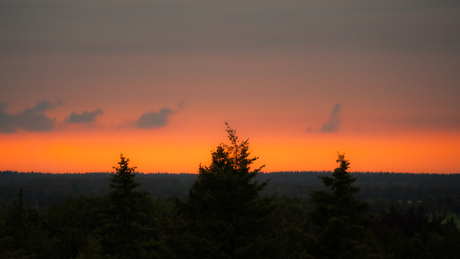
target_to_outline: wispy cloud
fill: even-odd
[[[166,126],[168,123],[168,117],[171,113],[171,109],[169,108],[163,108],[158,112],[154,111],[142,114],[139,119],[135,121],[135,127],[139,129],[151,129]]]
[[[341,104],[339,103],[335,105],[332,111],[328,121],[323,124],[320,129],[320,132],[325,132],[323,133],[330,132],[337,132],[339,129],[341,122],[341,118],[340,114],[341,110]]]
[[[57,105],[46,100],[42,100],[36,104],[33,108],[29,108],[22,111],[14,114],[8,113],[6,111],[8,104],[0,101],[0,132],[5,133],[13,133],[21,129],[26,131],[33,132],[39,132],[52,131],[54,128],[55,118],[50,118],[44,113],[48,110],[53,110]]]
[[[68,123],[87,123],[94,122],[97,116],[104,114],[102,113],[104,112],[100,109],[97,109],[93,111],[84,111],[80,114],[75,113],[77,112],[72,112],[69,116],[65,118],[65,122]]]

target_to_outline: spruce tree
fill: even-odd
[[[369,211],[369,203],[356,199],[355,195],[360,189],[351,185],[357,179],[347,172],[350,164],[345,158],[344,154],[338,154],[337,162],[341,165],[333,171],[332,177],[326,176],[318,176],[322,181],[326,187],[330,187],[330,191],[311,191],[310,195],[314,203],[314,208],[312,212],[312,219],[316,222],[317,226],[314,231],[316,235],[316,240],[319,245],[319,249],[314,253],[317,258],[370,258],[379,257],[375,251],[373,242],[370,236],[370,227],[372,223],[372,216]]]
[[[143,208],[143,203],[148,201],[147,193],[134,190],[141,184],[134,181],[136,167],[130,167],[128,159],[121,155],[118,167],[112,167],[117,171],[111,178],[110,191],[108,195],[108,208],[102,219],[102,226],[99,232],[101,236],[100,242],[102,255],[109,258],[140,258],[142,243],[147,230],[144,224],[146,221],[146,214]]]
[[[200,165],[198,178],[193,182],[186,201],[180,205],[181,211],[185,216],[188,223],[187,229],[190,239],[189,256],[195,258],[267,258],[274,255],[270,249],[270,230],[267,225],[275,205],[272,199],[268,197],[263,199],[259,197],[259,192],[267,186],[268,181],[259,184],[254,179],[263,167],[263,166],[251,170],[251,166],[259,157],[250,157],[248,140],[240,141],[235,131],[226,124],[230,145],[220,144],[212,153],[212,160],[209,166]]]

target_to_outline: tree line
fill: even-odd
[[[252,168],[258,158],[250,156],[248,140],[240,141],[234,130],[227,126],[229,144],[221,144],[211,153],[212,161],[208,166],[199,165],[199,174],[193,179],[185,195],[165,198],[152,198],[136,179],[140,176],[123,155],[107,183],[108,192],[69,198],[62,202],[41,208],[27,207],[24,203],[24,189],[19,189],[16,197],[0,215],[0,258],[212,258],[456,258],[459,252],[460,231],[452,218],[446,221],[442,213],[428,213],[427,207],[415,205],[402,209],[391,203],[384,209],[371,209],[376,206],[359,197],[360,188],[355,185],[356,176],[348,172],[350,162],[340,153],[337,159],[338,167],[332,172],[317,175],[323,188],[310,191],[308,197],[268,194],[263,192],[272,184],[269,179],[260,178],[263,167]]]
[[[62,204],[70,197],[106,195],[109,191],[110,178],[115,173],[111,172],[75,174],[51,174],[31,172],[23,173],[3,170],[0,174],[0,211],[6,210],[8,205],[14,200],[20,188],[24,189],[23,199],[25,207],[42,209],[55,204]],[[422,174],[354,172],[351,174],[356,177],[355,185],[361,189],[355,196],[371,202],[375,200],[382,201],[406,201],[410,203],[414,200],[420,202],[429,196],[435,199],[438,208],[451,210],[452,205],[458,208],[460,200],[460,174]],[[311,190],[327,190],[317,178],[321,175],[331,176],[333,172],[329,171],[320,172],[306,171],[304,172],[272,172],[268,173],[260,172],[254,179],[261,182],[270,179],[270,183],[259,193],[263,196],[276,194],[280,196],[308,198]],[[148,191],[151,198],[167,199],[172,196],[185,197],[197,174],[186,173],[178,174],[157,173],[145,174],[135,172],[136,178],[141,184],[139,190]]]

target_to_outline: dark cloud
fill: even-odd
[[[341,105],[340,103],[335,105],[331,113],[329,120],[322,125],[320,131],[321,132],[337,132],[341,123],[340,110],[341,112]]]
[[[45,111],[54,109],[56,105],[48,101],[44,100],[37,103],[33,108],[29,108],[17,113],[13,114],[7,113],[6,110],[8,104],[0,102],[0,132],[5,133],[13,133],[20,129],[31,132],[39,132],[52,131],[54,127],[55,118],[52,119],[45,115]]]
[[[50,110],[54,109],[56,105],[48,101],[44,100],[38,102],[34,107],[30,109],[26,109],[25,111],[30,112],[45,112],[46,110]]]
[[[75,113],[77,112],[72,112],[69,116],[65,118],[65,122],[68,123],[87,123],[94,122],[96,117],[96,116],[104,114],[102,113],[104,112],[100,109],[96,109],[96,110],[88,112],[89,111],[83,111],[83,113],[79,114]]]
[[[14,133],[16,130],[16,124],[14,120],[14,115],[6,113],[6,107],[9,105],[3,102],[0,102],[0,132],[5,133]]]
[[[171,109],[169,108],[162,108],[159,112],[151,111],[153,112],[146,113],[141,115],[139,119],[135,122],[135,127],[139,129],[150,129],[159,127],[166,126],[168,122],[168,117],[171,113]]]

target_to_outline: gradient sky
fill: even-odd
[[[460,146],[460,1],[380,0],[327,1],[273,0],[234,1],[188,0],[80,1],[60,0],[1,0],[0,6],[0,170],[33,171],[58,173],[112,171],[122,152],[142,172],[196,173],[200,163],[209,164],[211,151],[221,142],[226,142],[225,121],[244,139],[249,138],[251,154],[261,157],[256,165],[266,164],[265,171],[316,170],[334,170],[337,151],[344,153],[351,163],[350,171],[384,171],[424,173],[460,173],[458,150]]]

